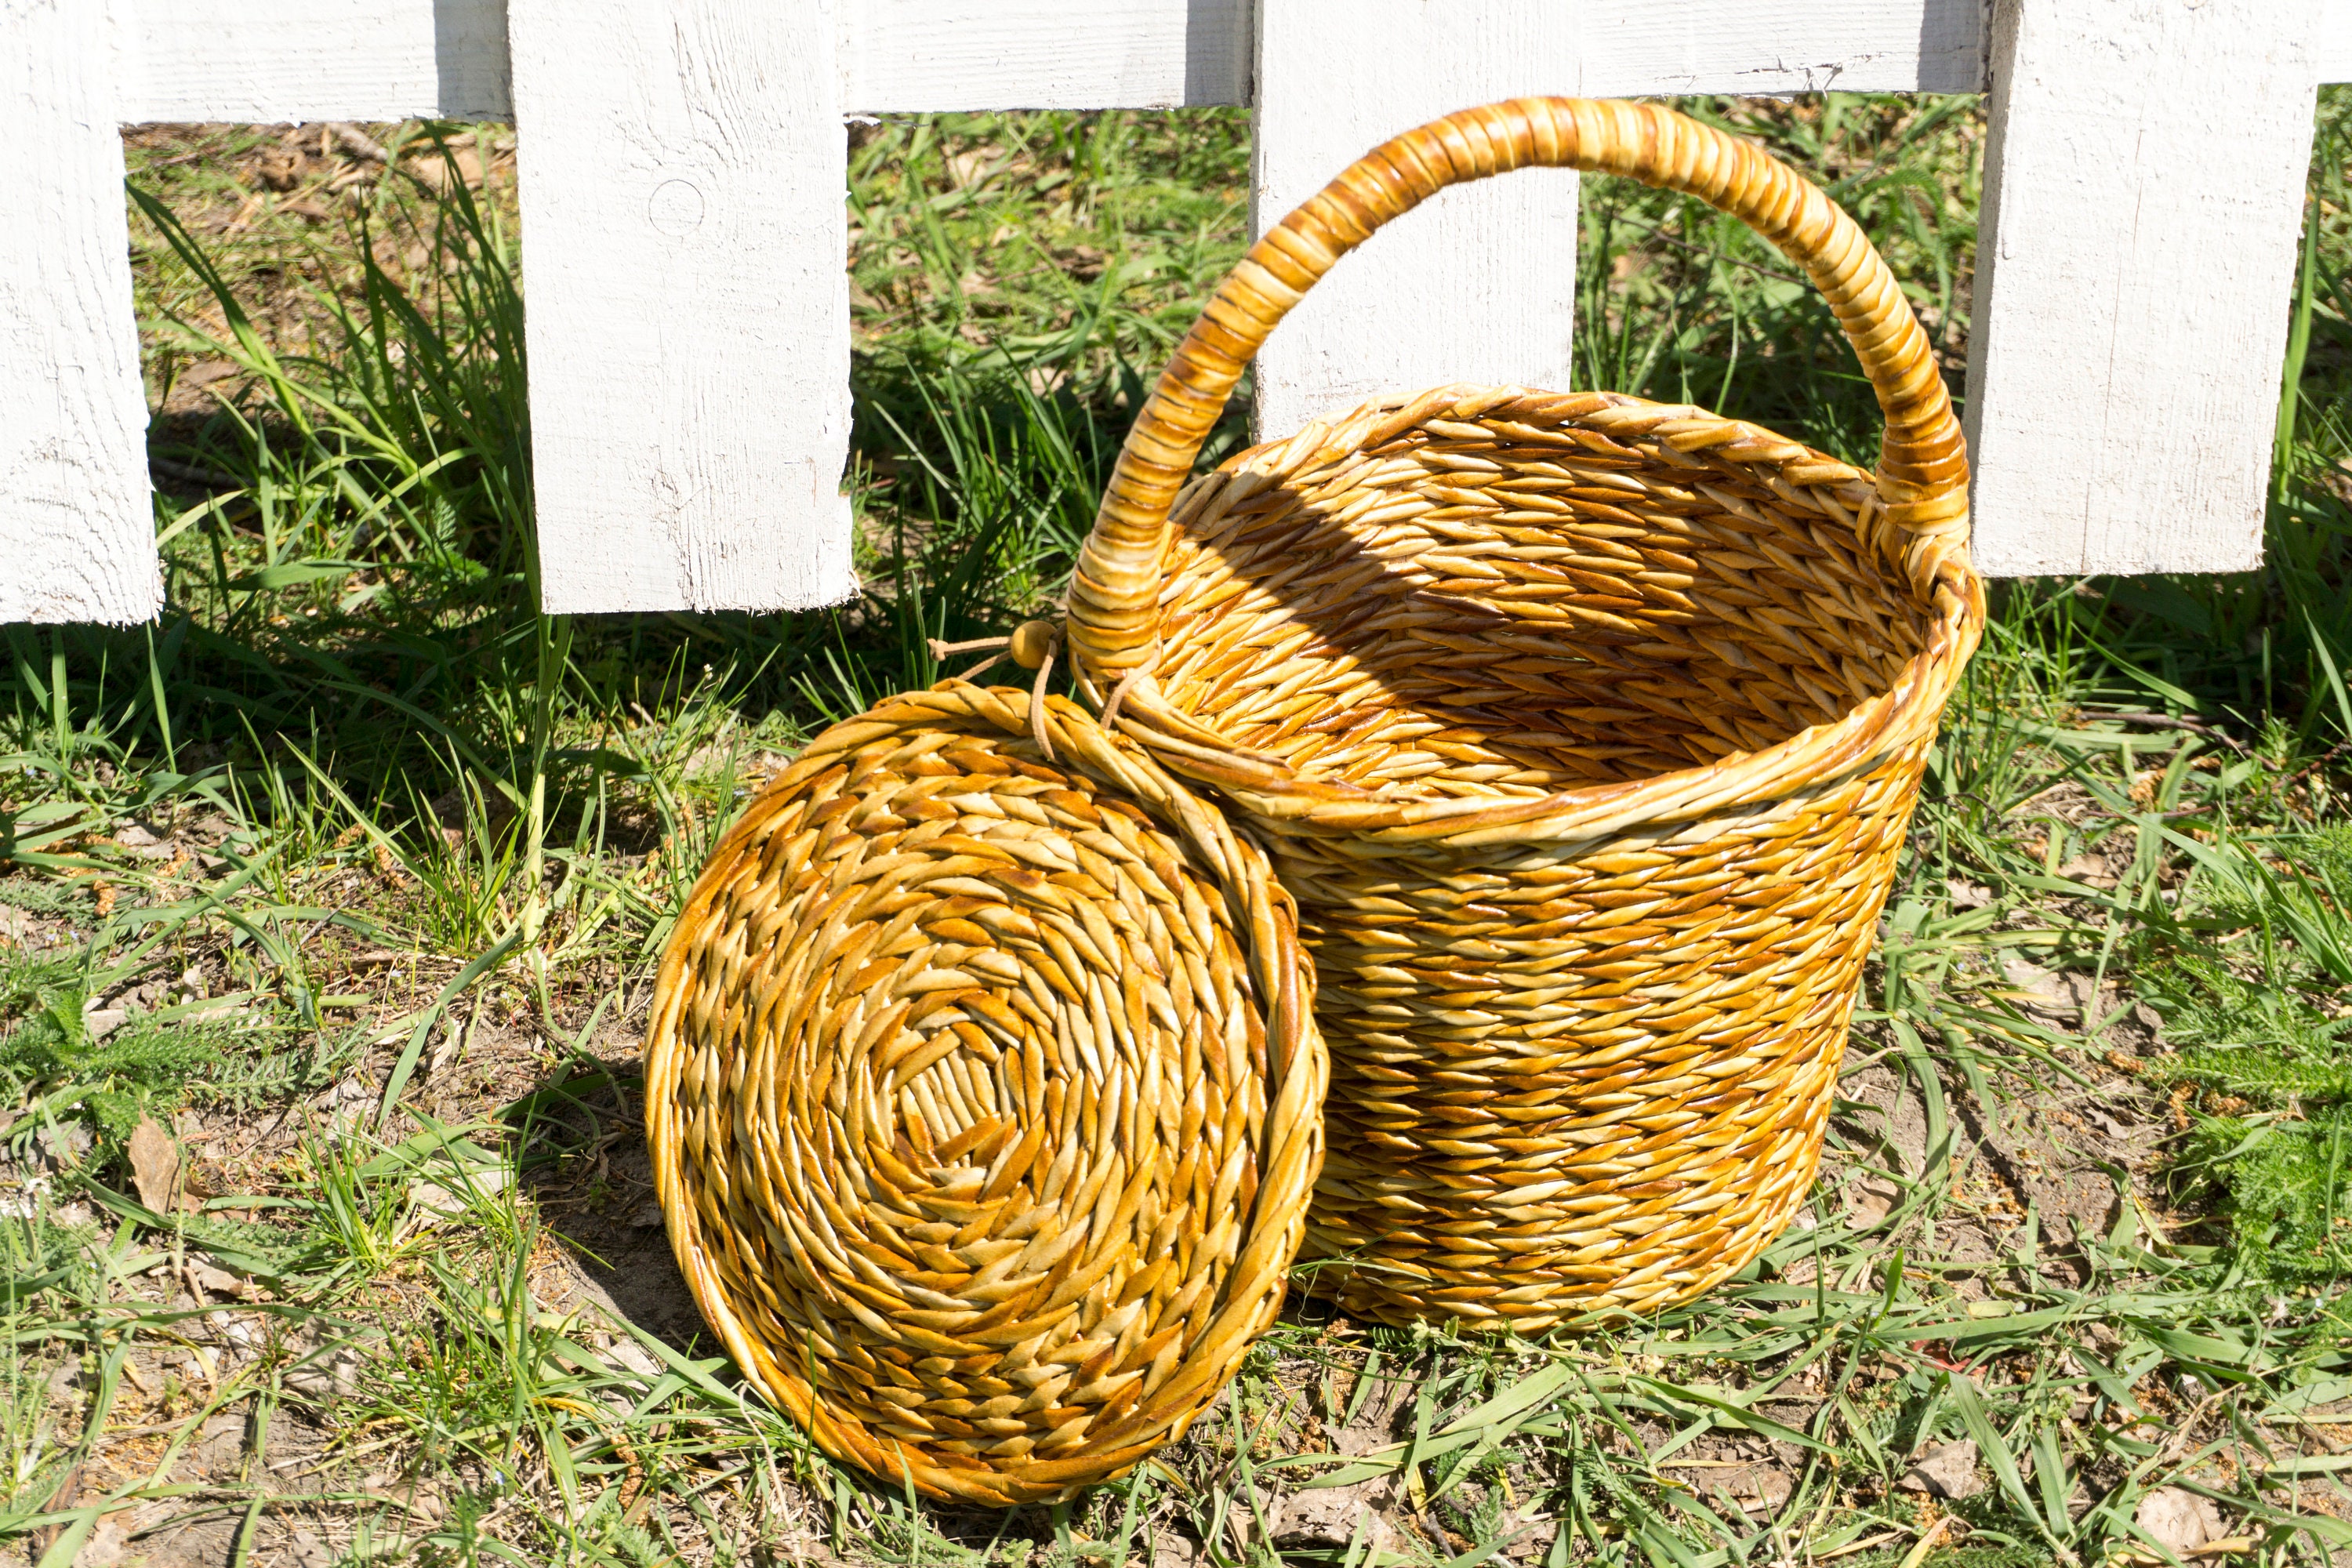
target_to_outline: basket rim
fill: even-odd
[[[1161,693],[1148,661],[1125,681],[1125,691],[1101,692],[1080,659],[1080,679],[1090,699],[1172,770],[1212,785],[1256,816],[1402,847],[1438,843],[1466,847],[1597,837],[1757,806],[1843,776],[1933,731],[1981,635],[1986,613],[1984,584],[1969,561],[1965,514],[1927,550],[1920,536],[1898,537],[1870,472],[1760,426],[1688,404],[1664,404],[1613,391],[1569,394],[1458,383],[1411,395],[1375,396],[1345,412],[1310,421],[1293,437],[1248,447],[1193,481],[1171,515],[1181,519],[1219,479],[1245,475],[1270,488],[1307,468],[1352,455],[1438,416],[1471,421],[1502,409],[1545,413],[1618,439],[1651,439],[1663,458],[1694,469],[1771,467],[1775,490],[1853,528],[1862,552],[1931,611],[1927,640],[1882,694],[1853,705],[1838,721],[1807,727],[1770,746],[1637,779],[1580,786],[1539,796],[1437,795],[1411,784],[1367,787],[1297,774],[1284,760],[1241,747]]]

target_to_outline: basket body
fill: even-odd
[[[1323,974],[1334,1057],[1330,1162],[1313,1225],[1316,1248],[1359,1263],[1329,1270],[1356,1310],[1382,1318],[1445,1317],[1529,1328],[1667,1306],[1739,1269],[1785,1221],[1811,1177],[1861,965],[1943,706],[1982,629],[1983,588],[1969,566],[1966,444],[1932,350],[1883,258],[1828,194],[1762,149],[1654,103],[1528,97],[1450,113],[1371,149],[1256,240],[1180,344],[1127,438],[1072,579],[1067,634],[1086,689],[1170,767],[1213,785],[1274,844]],[[1458,386],[1366,407],[1244,454],[1187,489],[1193,461],[1252,354],[1317,282],[1386,225],[1445,188],[1534,166],[1614,174],[1694,196],[1738,219],[1802,269],[1837,321],[1884,416],[1876,467],[1868,473],[1750,424],[1619,395]]]
[[[1974,641],[1982,603],[1963,563],[1916,584],[1898,573],[1869,474],[1748,426],[1627,397],[1458,387],[1367,407],[1232,459],[1179,501],[1159,607],[1161,646],[1135,727],[1177,769],[1214,784],[1244,812],[1299,906],[1333,1063],[1326,1159],[1307,1251],[1358,1263],[1320,1271],[1352,1313],[1391,1321],[1430,1317],[1535,1330],[1591,1314],[1649,1312],[1700,1293],[1743,1268],[1785,1226],[1811,1185],[1854,997],[1943,701]]]
[[[1325,1121],[1328,1150],[1308,1227],[1307,1255],[1360,1259],[1369,1267],[1322,1271],[1351,1314],[1395,1323],[1423,1318],[1534,1331],[1589,1314],[1647,1314],[1702,1294],[1743,1268],[1780,1234],[1807,1198],[1818,1163],[1851,1013],[1915,794],[1925,748],[1916,744],[1868,772],[1754,811],[1568,844],[1479,850],[1386,862],[1380,893],[1347,847],[1299,832],[1272,832],[1278,871],[1302,901],[1304,934],[1318,967],[1334,1078]]]
[[[1205,1407],[1279,1305],[1321,1157],[1318,1109],[1328,1072],[1291,910],[1261,855],[1143,755],[1063,702],[1051,705],[1049,761],[1032,739],[1028,697],[950,682],[834,727],[755,800],[713,855],[667,947],[647,1040],[647,1132],[669,1233],[696,1300],[749,1377],[835,1457],[940,1499],[1000,1505],[1055,1500],[1124,1472]]]

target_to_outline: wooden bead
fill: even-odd
[[[1062,631],[1057,624],[1044,620],[1032,620],[1024,623],[1013,633],[1010,644],[1011,656],[1018,665],[1033,670],[1040,668],[1060,640]]]

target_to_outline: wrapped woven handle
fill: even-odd
[[[1332,266],[1382,226],[1446,186],[1534,165],[1616,173],[1700,198],[1745,223],[1803,268],[1832,307],[1874,389],[1885,420],[1875,484],[1888,521],[1919,543],[1966,542],[1968,474],[1964,441],[1926,338],[1888,268],[1853,220],[1815,184],[1759,149],[1662,107],[1612,100],[1548,98],[1512,100],[1454,113],[1400,135],[1366,154],[1260,238],[1225,279],[1168,365],[1126,442],[1075,573],[1067,626],[1076,654],[1097,680],[1116,679],[1147,662],[1156,635],[1169,513],[1202,446],[1246,365],[1278,322]]]

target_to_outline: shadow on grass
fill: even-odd
[[[643,1079],[633,1022],[611,1025],[587,1055],[576,1055],[555,1066],[538,1085],[506,1107],[502,1117],[519,1140],[520,1180],[544,1222],[544,1234],[561,1248],[579,1292],[607,1311],[691,1356],[724,1353],[716,1335],[704,1321],[672,1252],[656,1199],[643,1118]]]

